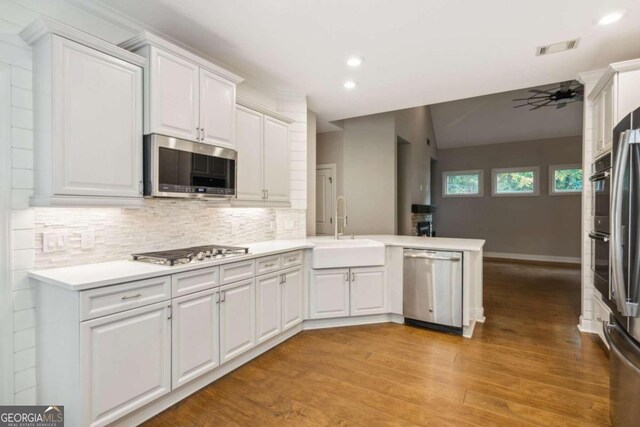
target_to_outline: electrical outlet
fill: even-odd
[[[43,234],[43,252],[56,252],[65,251],[67,248],[67,232],[47,232]]]
[[[81,241],[81,248],[84,250],[89,249],[93,249],[95,246],[95,231],[93,230],[87,230],[80,233]]]

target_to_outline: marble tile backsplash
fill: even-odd
[[[206,202],[186,200],[145,200],[144,206],[139,209],[93,208],[35,208],[35,268],[48,268],[125,259],[132,253],[146,251],[176,248],[212,243],[229,244],[249,243],[277,239],[305,238],[305,210],[265,208],[215,208]],[[58,232],[67,237],[66,251],[43,252],[43,233]],[[93,231],[95,240],[93,248],[82,248],[82,232]]]

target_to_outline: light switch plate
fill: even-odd
[[[43,233],[43,252],[56,252],[65,251],[67,248],[67,232],[47,232]]]

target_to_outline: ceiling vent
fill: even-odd
[[[579,39],[570,40],[561,42],[539,47],[537,47],[536,51],[536,55],[539,56],[560,52],[577,48]]]

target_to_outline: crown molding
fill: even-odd
[[[19,34],[22,39],[29,45],[33,45],[44,37],[49,34],[54,34],[82,44],[130,63],[141,67],[145,65],[146,59],[136,54],[121,48],[111,43],[67,25],[45,17],[40,17],[22,30]]]
[[[149,45],[172,53],[211,71],[216,74],[237,84],[242,82],[244,78],[237,75],[226,69],[221,67],[186,49],[148,31],[144,31],[132,38],[120,43],[118,46],[127,50],[134,51],[142,47]]]
[[[288,124],[291,124],[295,122],[295,120],[287,116],[275,111],[260,103],[251,100],[245,97],[237,96],[236,99],[236,104],[264,114],[279,120]]]
[[[635,59],[633,60],[623,61],[610,64],[604,71],[600,77],[596,84],[592,90],[589,94],[588,99],[593,100],[598,96],[601,90],[605,87],[608,82],[616,73],[640,70],[640,59]]]
[[[133,35],[143,32],[151,33],[205,60],[234,74],[245,76],[242,83],[250,86],[277,100],[301,101],[306,99],[306,95],[301,93],[280,88],[277,88],[265,82],[251,73],[239,70],[224,63],[167,35],[148,25],[131,17],[99,0],[62,0],[86,12],[103,19],[130,32]]]

